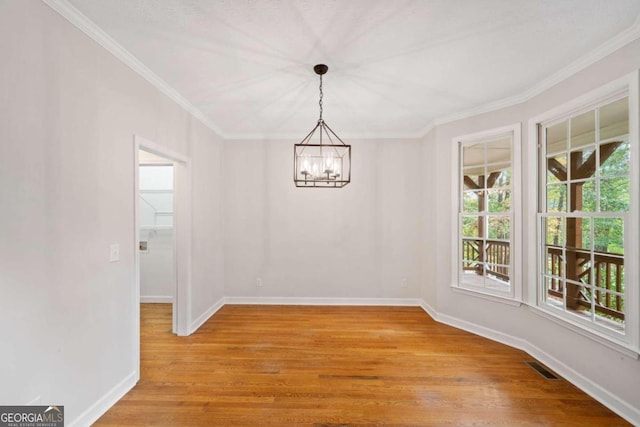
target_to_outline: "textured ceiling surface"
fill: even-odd
[[[326,63],[330,70],[324,78],[324,119],[342,137],[401,137],[422,135],[435,120],[517,96],[568,66],[633,25],[640,12],[639,0],[423,0],[419,1],[379,0],[71,0],[69,2],[209,118],[226,138],[303,137],[314,125],[318,116],[318,78],[312,71],[313,64]]]

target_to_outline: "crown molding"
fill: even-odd
[[[428,133],[433,127],[489,112],[514,106],[525,102],[531,99],[565,80],[599,61],[640,37],[640,14],[631,26],[605,42],[593,50],[519,94],[488,103],[471,109],[438,118],[423,129],[424,134]]]
[[[631,26],[585,55],[521,93],[460,112],[434,119],[419,131],[400,134],[358,134],[344,135],[345,138],[356,139],[423,139],[434,127],[470,117],[514,106],[525,102],[590,66],[640,37],[640,15]],[[250,140],[299,139],[301,135],[281,134],[226,134],[208,117],[116,41],[66,0],[40,0],[78,28],[192,115],[221,137],[228,140]]]
[[[110,36],[96,24],[66,0],[43,0],[41,1],[50,7],[126,65],[175,102],[201,122],[207,127],[223,138],[227,138],[220,128],[214,123],[201,111],[192,104],[177,91],[162,79]]]

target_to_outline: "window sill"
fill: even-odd
[[[613,337],[594,329],[590,329],[579,323],[546,309],[542,307],[529,305],[529,307],[534,314],[545,318],[563,327],[599,343],[628,357],[639,360],[639,350],[626,343],[620,342]]]
[[[494,294],[485,292],[478,290],[468,288],[464,288],[457,285],[451,285],[452,291],[456,293],[472,296],[478,298],[484,299],[490,301],[518,307],[522,305],[523,302],[512,297],[511,296]]]

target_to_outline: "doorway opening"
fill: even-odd
[[[160,303],[171,304],[172,318],[172,332],[182,336],[191,334],[191,329],[189,321],[191,308],[190,299],[191,217],[190,159],[180,154],[167,149],[141,137],[134,136],[134,180],[135,198],[134,202],[135,228],[134,232],[135,266],[134,298],[135,304],[134,346],[138,381],[140,377],[140,303]]]
[[[174,224],[174,169],[173,162],[166,158],[140,149],[138,170],[139,184],[138,188],[139,196],[139,209],[138,214],[139,228],[140,284],[140,302],[144,304],[170,304],[173,318],[172,333],[176,332],[174,303],[176,291],[176,272]]]

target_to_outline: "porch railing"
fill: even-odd
[[[474,271],[479,275],[491,275],[505,281],[510,281],[509,269],[510,261],[510,246],[509,242],[494,240],[472,239],[465,238],[463,242],[462,250],[464,263],[463,268],[466,271]]]
[[[624,259],[613,255],[607,252],[594,252],[593,267],[590,252],[578,249],[566,249],[566,256],[575,257],[576,268],[575,277],[568,277],[569,279],[592,286],[592,268],[594,268],[593,277],[595,284],[592,292],[586,292],[585,288],[577,292],[573,302],[576,306],[591,309],[593,299],[596,313],[622,320],[625,318],[622,301],[624,270]],[[563,257],[562,247],[546,246],[547,273],[556,276],[549,279],[548,295],[563,299],[564,290],[563,281],[555,277],[562,277],[562,271],[566,266],[566,261]]]

